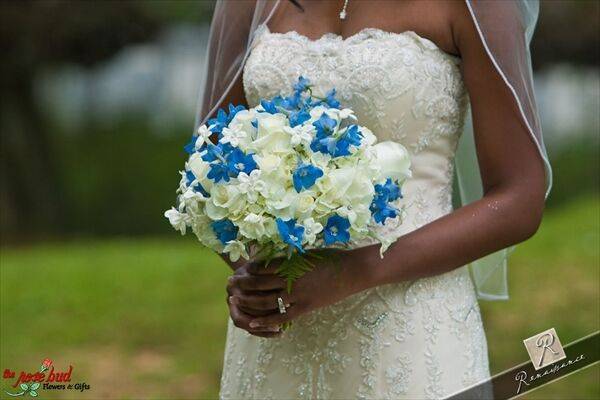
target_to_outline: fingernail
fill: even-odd
[[[279,332],[280,330],[280,328],[278,327],[270,327],[269,326],[268,331],[275,332]]]
[[[234,304],[234,298],[233,296],[229,296],[229,297],[228,299],[230,304]]]
[[[230,276],[226,279],[228,279],[228,282],[232,282],[234,277],[232,276]]]
[[[251,321],[249,324],[250,327],[252,328],[256,328],[260,326],[260,324],[259,323],[255,321]]]

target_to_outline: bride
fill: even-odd
[[[317,96],[335,88],[342,105],[354,109],[360,121],[381,139],[401,142],[411,153],[413,176],[403,187],[404,222],[386,233],[397,240],[381,260],[377,246],[365,246],[339,252],[334,263],[323,263],[297,281],[290,295],[275,272],[277,261],[266,267],[259,262],[235,263],[227,287],[230,316],[220,394],[223,399],[360,398],[368,399],[443,398],[489,378],[487,347],[477,298],[506,298],[505,249],[530,237],[538,229],[551,179],[533,96],[528,44],[537,15],[537,4],[523,1],[357,1],[359,0],[218,1],[211,29],[207,77],[198,123],[204,123],[218,108],[230,102],[256,106],[260,99],[287,93],[300,75],[309,79]],[[452,210],[453,177],[457,175],[464,206]],[[459,140],[469,107],[474,133]],[[286,313],[278,307],[278,296],[284,300]],[[281,330],[281,325],[293,320],[291,329]]]

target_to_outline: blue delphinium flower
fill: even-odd
[[[228,107],[229,108],[228,123],[232,121],[237,113],[240,111],[246,110],[246,108],[242,105],[234,106],[234,105],[230,103]]]
[[[337,140],[333,136],[320,135],[316,135],[312,141],[310,145],[311,150],[315,152],[320,152],[324,154],[328,154],[334,156],[336,153]]]
[[[397,215],[397,210],[387,203],[380,200],[379,201],[375,201],[371,204],[370,209],[373,218],[377,223],[381,224],[385,224],[385,220],[388,218],[395,218]]]
[[[199,182],[198,182],[191,188],[195,191],[200,193],[205,197],[209,197],[209,194]],[[186,186],[190,187],[196,178],[192,171],[188,170],[186,170]]]
[[[296,220],[292,219],[285,221],[280,218],[276,218],[276,223],[278,230],[280,236],[284,243],[294,247],[304,254],[304,250],[302,246],[302,240],[304,235],[305,229],[303,226],[296,224]]]
[[[258,167],[251,153],[247,155],[242,151],[238,148],[233,148],[233,150],[228,154],[227,159],[227,167],[229,171],[231,176],[237,177],[240,172],[248,174],[252,171]]]
[[[225,158],[234,148],[230,143],[219,143],[216,145],[208,145],[205,152],[201,155],[202,160],[207,162],[211,162],[219,160],[223,161]]]
[[[339,108],[340,106],[340,102],[336,99],[335,94],[336,96],[336,91],[337,90],[333,89],[326,93],[326,97],[324,101],[329,107],[334,108]]]
[[[312,123],[315,127],[317,132],[317,136],[327,136],[331,135],[334,131],[337,125],[336,120],[330,117],[324,112],[319,119]]]
[[[289,118],[290,126],[293,127],[303,124],[305,122],[310,119],[310,114],[308,111],[304,110],[298,110],[300,111],[295,111],[291,112]]]
[[[295,92],[290,96],[284,97],[280,96],[276,96],[273,100],[274,104],[278,107],[284,108],[286,110],[291,111],[296,110],[299,108],[301,101],[301,92]]]
[[[335,215],[329,217],[326,225],[324,229],[324,240],[326,245],[330,245],[337,242],[343,243],[347,243],[350,239],[350,232],[349,234],[350,223],[348,219],[335,214]]]
[[[228,219],[223,219],[221,220],[212,222],[211,227],[216,235],[219,241],[224,245],[228,242],[236,239],[238,232],[239,228],[233,224],[233,222]]]
[[[307,90],[310,86],[310,81],[302,76],[300,76],[297,83],[295,83],[293,87],[296,92],[303,92]]]
[[[208,126],[211,131],[216,133],[221,134],[223,128],[227,126],[230,121],[227,114],[224,109],[219,109],[216,117],[208,120]]]
[[[310,164],[303,164],[298,167],[293,173],[293,182],[295,190],[299,193],[303,189],[308,189],[314,185],[317,179],[323,176],[323,171],[319,168]]]
[[[198,138],[198,136],[194,135],[193,134],[189,142],[184,146],[184,148],[185,152],[191,155],[197,151],[195,147],[196,142]]]
[[[229,169],[226,163],[219,162],[214,162],[209,165],[210,170],[207,175],[207,178],[212,180],[216,183],[220,182],[221,180],[225,182],[229,182],[230,178]]]
[[[374,188],[375,190],[375,196],[370,206],[370,210],[374,219],[377,223],[384,224],[387,218],[395,218],[397,215],[397,209],[390,204],[392,202],[402,197],[401,194],[399,185],[389,178],[388,178],[384,184],[376,184]]]
[[[266,100],[261,100],[261,102],[260,103],[265,112],[272,114],[274,114],[278,113],[278,111],[276,106],[276,102],[273,100],[270,101]]]
[[[401,191],[399,185],[393,181],[392,180],[391,178],[387,178],[386,182],[382,185],[376,185],[376,189],[377,191],[377,186],[382,186],[382,190],[386,193],[388,202],[394,201],[402,197]]]
[[[339,157],[351,155],[350,146],[359,146],[362,138],[362,134],[356,125],[352,125],[346,129],[346,130],[339,138],[334,138],[334,137],[318,131],[310,146],[313,151],[328,154],[334,157]],[[327,132],[327,128],[322,128],[321,132]]]
[[[360,146],[363,135],[359,130],[357,125],[351,125],[345,131],[343,136],[347,139],[350,144],[356,146],[356,147]]]

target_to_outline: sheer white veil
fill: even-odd
[[[512,94],[520,118],[526,127],[544,162],[546,173],[546,196],[551,188],[552,174],[545,148],[534,95],[530,50],[529,46],[537,20],[539,9],[538,0],[465,0],[467,6],[483,45],[493,64]],[[247,0],[235,1],[219,0],[216,5],[210,31],[205,84],[201,92],[196,120],[196,127],[203,124],[222,106],[230,91],[241,78],[244,64],[250,52],[253,40],[258,30],[267,25],[282,0]],[[479,299],[496,300],[508,299],[507,274],[507,257],[512,249],[504,249],[474,262],[469,266]],[[481,199],[483,192],[471,124],[467,123],[458,148],[455,162],[460,198],[463,205]]]

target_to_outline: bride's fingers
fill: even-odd
[[[251,333],[279,333],[281,330],[278,325],[273,325],[256,327],[250,328],[249,323],[254,317],[245,313],[239,309],[236,305],[229,301],[230,316],[235,326],[241,329],[243,329]]]
[[[295,319],[299,314],[299,309],[295,306],[291,306],[285,314],[276,313],[266,316],[262,317],[254,318],[248,322],[249,329],[259,329],[263,327],[280,326]]]
[[[279,308],[278,298],[281,297],[284,303],[285,307],[290,307],[291,301],[290,296],[285,292],[276,292],[274,293],[257,294],[237,293],[231,297],[231,301],[238,306],[254,310],[278,310]]]

